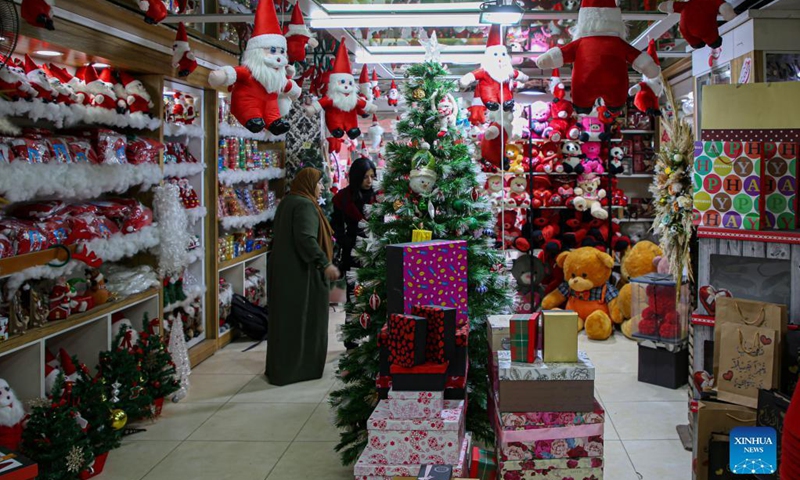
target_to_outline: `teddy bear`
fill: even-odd
[[[565,99],[555,98],[550,105],[550,118],[548,126],[545,130],[545,137],[554,142],[558,142],[562,140],[577,140],[580,136],[580,130],[577,126],[577,121],[574,116],[574,108],[571,102]]]
[[[609,154],[608,169],[610,174],[614,176],[624,173],[623,158],[624,160],[625,154],[624,149],[620,147],[613,147],[609,150]]]
[[[611,312],[612,321],[616,324],[622,324],[621,330],[626,337],[631,338],[631,298],[632,294],[631,290],[630,279],[657,271],[654,260],[662,255],[662,251],[660,247],[652,242],[642,239],[626,252],[621,261],[621,286],[617,302]]]
[[[564,170],[561,154],[561,150],[557,144],[553,142],[547,142],[540,147],[539,152],[539,157],[535,171],[541,173],[562,173]]]
[[[616,308],[618,290],[609,282],[615,259],[593,247],[583,247],[567,252],[562,252],[556,259],[556,264],[563,269],[565,281],[555,290],[549,293],[542,301],[542,309],[549,310],[566,305],[566,309],[575,311],[579,318],[579,330],[585,328],[588,339],[599,340],[606,340],[613,334],[612,321],[608,313]]]
[[[550,180],[546,177],[542,176],[533,177],[533,188],[532,197],[529,204],[534,208],[541,208],[547,205],[552,195]]]
[[[585,142],[580,146],[583,157],[581,161],[582,173],[586,174],[591,173],[601,174],[605,172],[600,156],[602,148],[601,142]]]
[[[502,229],[499,233],[497,241],[507,249],[515,248],[523,252],[530,250],[530,244],[522,235],[519,225],[519,213],[515,210],[505,210],[502,214]]]
[[[608,213],[601,205],[600,200],[606,196],[605,190],[600,187],[601,178],[591,174],[582,174],[578,176],[577,185],[574,190],[575,196],[573,204],[578,211],[590,211],[592,216],[599,219],[604,220],[608,218]]]
[[[531,206],[532,202],[530,195],[527,190],[527,179],[523,176],[514,176],[509,181],[509,196],[512,201],[514,206],[510,208],[527,208]],[[507,207],[512,203],[508,203]]]
[[[531,137],[535,139],[540,139],[545,138],[545,133],[548,127],[548,122],[550,115],[550,108],[546,102],[540,101],[536,101],[531,105],[530,112],[530,123]]]
[[[578,174],[582,173],[581,159],[583,154],[582,153],[580,145],[577,141],[565,140],[561,146],[562,165],[564,173],[574,173]]]
[[[581,133],[579,139],[583,142],[599,142],[609,140],[612,136],[608,133],[606,133],[605,124],[597,116],[589,115],[581,115],[578,122],[580,123]]]
[[[516,144],[507,144],[506,147],[505,154],[509,172],[519,174],[524,173],[525,169],[524,164],[524,156],[522,147]]]
[[[492,206],[492,210],[497,211],[500,207],[502,205],[504,188],[502,175],[498,174],[491,174],[487,176],[486,185],[486,193],[489,198],[490,205]]]

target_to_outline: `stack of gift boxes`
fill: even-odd
[[[497,475],[498,480],[526,480],[544,477],[553,480],[569,479],[600,480],[603,476],[603,441],[604,411],[594,397],[595,369],[586,353],[577,351],[578,316],[572,311],[546,311],[530,314],[494,316],[489,318],[490,374],[494,395],[490,395],[489,412],[496,433]]]
[[[355,466],[355,480],[390,480],[397,476],[416,476],[423,467],[431,465],[451,465],[454,477],[465,476],[469,467],[471,438],[466,431],[466,378],[468,362],[467,352],[469,329],[467,318],[467,258],[466,243],[462,241],[432,241],[387,246],[387,302],[388,320],[379,334],[380,370],[377,381],[381,400],[368,421],[368,444]]]

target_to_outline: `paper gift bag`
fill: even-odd
[[[775,368],[775,347],[777,331],[772,329],[728,323],[722,325],[721,330],[720,367],[719,371],[720,375],[717,379],[718,391],[718,396],[720,400],[756,408],[758,401],[758,389],[773,389],[773,372]]]
[[[784,357],[782,360],[781,390],[791,397],[797,385],[800,378],[800,330],[791,330],[787,332],[785,339]]]
[[[578,318],[577,313],[570,311],[564,311],[552,310],[543,312],[543,360],[546,362],[559,362],[566,363],[578,361],[578,349],[577,345],[578,327]]]
[[[712,434],[708,448],[709,455],[708,476],[709,480],[736,480],[737,475],[733,474],[729,468],[730,450],[729,446],[730,438],[728,434]]]
[[[709,456],[709,445],[713,434],[728,434],[734,427],[755,426],[756,418],[756,411],[750,408],[718,402],[699,402],[697,418],[697,425],[694,448],[696,453],[693,467],[697,480],[708,480]]]
[[[791,398],[776,391],[760,390],[758,399],[757,416],[756,426],[762,426],[771,427],[775,429],[778,439],[782,439],[784,419],[788,410]],[[781,442],[778,441],[777,448],[778,470],[781,457]],[[773,475],[764,475],[765,480],[766,478],[778,479],[777,473]]]
[[[715,379],[719,377],[720,349],[721,345],[720,338],[722,324],[729,323],[747,325],[776,330],[778,334],[775,338],[776,367],[773,376],[773,381],[776,386],[780,380],[780,370],[782,345],[781,340],[786,335],[788,314],[786,305],[777,304],[741,299],[719,296],[716,301],[715,327],[714,338],[714,364],[713,371]]]

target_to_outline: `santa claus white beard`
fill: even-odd
[[[492,58],[483,62],[481,66],[489,75],[494,80],[501,83],[506,82],[512,78],[514,70],[509,59],[504,60],[506,61],[498,62],[496,58],[492,56]]]
[[[142,83],[138,81],[134,81],[125,86],[125,92],[129,95],[137,95],[146,98],[150,97]]]
[[[587,7],[579,9],[579,16],[577,24],[569,30],[574,40],[585,37],[596,36],[616,36],[623,39],[627,39],[627,26],[622,19],[621,13],[620,9]]]
[[[286,84],[286,76],[285,65],[280,64],[259,49],[245,50],[243,57],[242,64],[248,67],[254,78],[265,88],[268,93],[277,93],[282,91]]]
[[[113,88],[109,85],[102,82],[98,80],[98,81],[88,83],[85,87],[85,91],[94,95],[101,95],[114,97],[115,95]]]
[[[327,95],[331,99],[334,106],[339,109],[346,112],[352,111],[356,106],[358,98],[353,91],[353,93],[345,94],[335,90],[335,86],[329,86]]]
[[[13,426],[20,422],[24,418],[25,414],[22,404],[18,400],[8,405],[0,406],[0,426]]]
[[[52,93],[56,93],[54,89],[48,81],[46,76],[35,74],[37,75],[31,75],[28,77],[30,84],[38,86],[43,89]]]

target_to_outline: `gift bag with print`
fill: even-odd
[[[693,462],[693,468],[696,480],[709,480],[709,467],[711,463],[710,452],[711,441],[715,434],[728,434],[734,427],[755,426],[756,422],[756,413],[755,409],[713,401],[701,401],[698,405],[696,433],[694,437],[694,446],[695,458]]]
[[[775,365],[775,347],[777,331],[766,328],[728,323],[721,326],[720,368],[717,380],[719,400],[755,408],[758,402],[758,389],[771,389],[775,386],[773,381]]]

